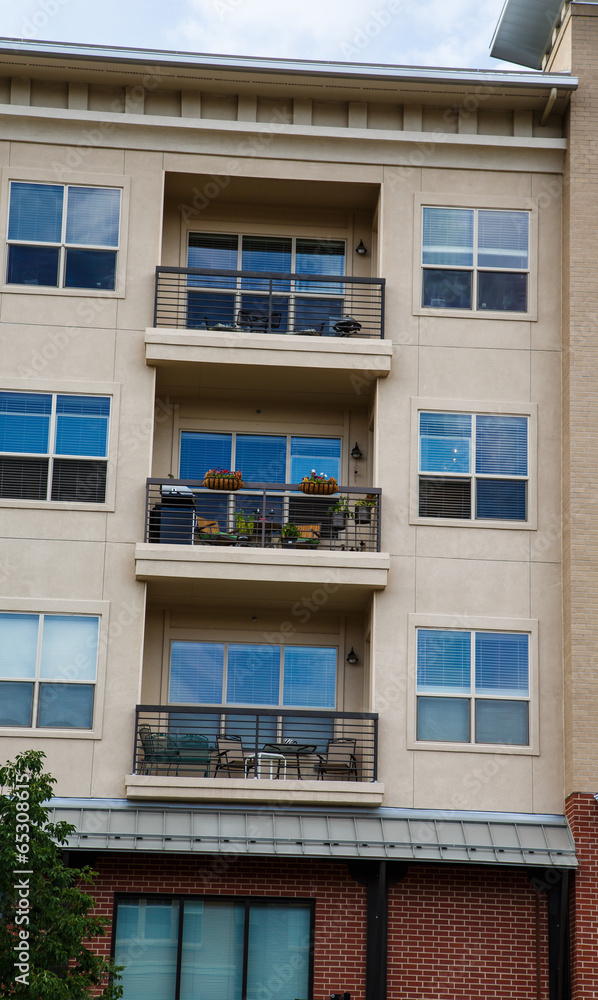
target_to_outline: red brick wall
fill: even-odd
[[[471,866],[413,865],[404,881],[390,889],[388,997],[398,1000],[547,1000],[547,964],[545,895],[537,895],[524,872]],[[316,899],[316,934],[314,998],[323,1000],[332,992],[349,991],[354,1000],[364,999],[365,969],[366,890],[349,876],[345,864],[275,859],[237,859],[139,854],[112,854],[99,856],[95,866],[100,873],[94,894],[104,915],[112,917],[114,892],[149,892],[297,897]],[[99,943],[99,949],[109,953],[110,937]]]
[[[598,900],[597,896],[598,876],[598,806],[592,794],[576,793],[567,798],[566,813],[574,838],[580,867],[575,875],[571,909],[572,959],[572,1000],[591,1000],[598,997]]]

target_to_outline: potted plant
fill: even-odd
[[[239,512],[235,514],[235,519],[236,531],[238,535],[249,536],[253,535],[255,528],[255,516],[247,512]]]
[[[289,522],[282,526],[281,531],[281,537],[283,546],[291,546],[295,545],[299,536],[299,526]]]
[[[337,480],[333,477],[330,477],[323,473],[317,473],[313,469],[309,476],[304,476],[302,480],[299,484],[299,489],[303,492],[309,494],[322,494],[329,495],[337,492],[338,488]]]
[[[331,516],[331,526],[333,530],[339,531],[344,529],[346,525],[346,520],[355,517],[350,508],[350,498],[347,496],[340,496],[334,506],[328,509]]]
[[[378,498],[376,494],[368,494],[364,497],[360,498],[355,501],[355,517],[356,523],[362,523],[360,524],[370,523],[372,508],[376,506],[378,501]]]
[[[221,490],[229,492],[237,490],[243,487],[242,474],[240,471],[233,471],[223,468],[215,468],[207,471],[204,475],[203,486],[213,490]]]

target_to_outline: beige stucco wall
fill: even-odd
[[[135,579],[134,547],[143,537],[145,478],[175,473],[180,427],[339,433],[343,439],[346,483],[383,488],[383,549],[391,558],[386,589],[360,592],[349,615],[339,607],[319,613],[296,635],[321,634],[339,642],[342,686],[338,708],[380,712],[380,777],[385,786],[384,805],[555,812],[563,808],[561,757],[562,711],[560,522],[560,172],[564,148],[554,125],[536,141],[530,108],[487,109],[448,120],[440,96],[402,115],[403,96],[392,106],[372,100],[366,118],[355,106],[349,114],[330,104],[295,106],[296,122],[267,133],[258,150],[247,148],[250,103],[205,101],[202,128],[192,132],[176,108],[192,107],[190,85],[182,105],[153,93],[143,112],[121,117],[96,146],[78,152],[82,116],[101,105],[99,90],[87,90],[85,109],[55,117],[45,108],[6,115],[0,162],[4,168],[1,202],[5,220],[8,177],[98,183],[104,178],[126,180],[124,283],[115,294],[26,293],[4,285],[0,305],[4,326],[3,387],[43,388],[66,382],[77,392],[94,383],[115,385],[119,399],[113,465],[114,502],[99,510],[69,510],[15,501],[1,501],[7,571],[0,581],[1,597],[42,601],[53,598],[108,602],[105,688],[94,739],[48,735],[1,733],[4,757],[28,745],[43,746],[62,795],[120,796],[132,763],[134,705],[165,697],[165,644],[173,621],[204,635],[261,634],[291,614],[289,602],[273,594],[256,627],[247,624],[252,584],[226,592],[221,581],[207,605],[184,594],[184,581],[150,583],[147,615],[144,582]],[[236,231],[345,235],[354,274],[377,273],[387,279],[387,338],[394,344],[390,375],[340,384],[333,367],[294,389],[253,364],[233,374],[220,365],[214,384],[200,344],[184,369],[145,363],[145,328],[151,326],[155,264],[184,264],[185,228]],[[537,635],[533,706],[533,745],[528,749],[414,748],[409,736],[414,718],[412,631],[414,615],[499,628],[532,627]],[[477,405],[537,415],[537,437],[533,443],[533,527],[522,529],[420,524],[412,515],[414,402],[445,399],[466,410]],[[423,314],[417,294],[419,263],[414,252],[422,199],[468,207],[533,205],[537,224],[532,272],[537,278],[533,315],[523,319]],[[249,198],[259,180],[262,202],[234,204],[217,198],[190,220],[180,211],[180,189],[193,197],[194,178],[234,175]],[[351,206],[351,184],[375,188],[369,205]],[[365,664],[359,671],[346,666],[343,659],[352,644]],[[526,135],[512,141],[516,113],[529,115]],[[278,206],[263,198],[263,179],[277,181]],[[348,454],[356,439],[365,455],[355,476]],[[363,237],[371,254],[360,260],[350,250]],[[317,185],[326,184],[335,203],[317,202]],[[343,594],[350,595],[350,566],[343,570]],[[185,560],[185,579],[203,571]]]

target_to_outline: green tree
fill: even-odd
[[[0,995],[4,998],[22,998],[28,1000],[76,1000],[97,997],[114,1000],[122,996],[122,989],[115,981],[120,978],[112,962],[93,952],[85,943],[105,933],[106,920],[89,915],[96,902],[80,886],[93,884],[96,873],[89,868],[75,869],[64,866],[61,847],[75,828],[65,822],[50,824],[48,803],[56,780],[44,772],[44,753],[30,749],[0,768]]]

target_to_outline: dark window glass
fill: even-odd
[[[66,258],[65,287],[82,288],[98,288],[114,290],[115,286],[116,262],[116,252],[107,250],[67,249]]]
[[[0,685],[0,725],[7,726],[16,726],[31,727],[32,721],[33,683],[2,681]]]
[[[105,499],[107,466],[107,462],[64,459],[54,459],[53,469],[51,499],[63,501],[104,503]]]
[[[476,483],[476,519],[495,519],[524,521],[526,517],[526,501],[527,483],[523,481],[478,479]]]
[[[207,291],[195,292],[188,292],[187,299],[187,319],[186,326],[190,329],[211,329],[219,325],[230,326],[235,325],[235,300],[233,295]]]
[[[506,311],[527,311],[527,274],[502,272],[489,272],[479,271],[478,276],[478,310]]]
[[[47,499],[48,459],[18,458],[0,457],[0,496],[4,498],[42,500]]]
[[[471,309],[471,295],[472,271],[457,271],[426,268],[423,272],[423,306],[442,308]]]
[[[43,683],[40,687],[40,696],[38,712],[38,726],[46,728],[69,728],[88,729],[92,728],[94,685],[74,684],[55,684]]]
[[[426,477],[421,476],[419,487],[419,517],[456,518],[471,519],[471,483],[469,479],[446,478],[446,479]]]
[[[469,699],[433,697],[424,697],[417,700],[417,736],[418,740],[457,742],[469,742],[469,718],[470,704]]]
[[[56,287],[58,283],[58,272],[60,251],[58,247],[52,247],[9,245],[7,283]]]
[[[296,298],[295,303],[295,333],[306,331],[312,333],[319,333],[326,336],[335,336],[334,325],[341,318],[343,311],[343,299],[326,299]],[[314,282],[314,288],[309,290],[316,291],[316,287]]]
[[[475,739],[477,743],[509,744],[514,745],[528,745],[529,741],[528,730],[528,703],[524,701],[504,701],[496,699],[477,699],[475,708],[476,714],[476,734]]]

